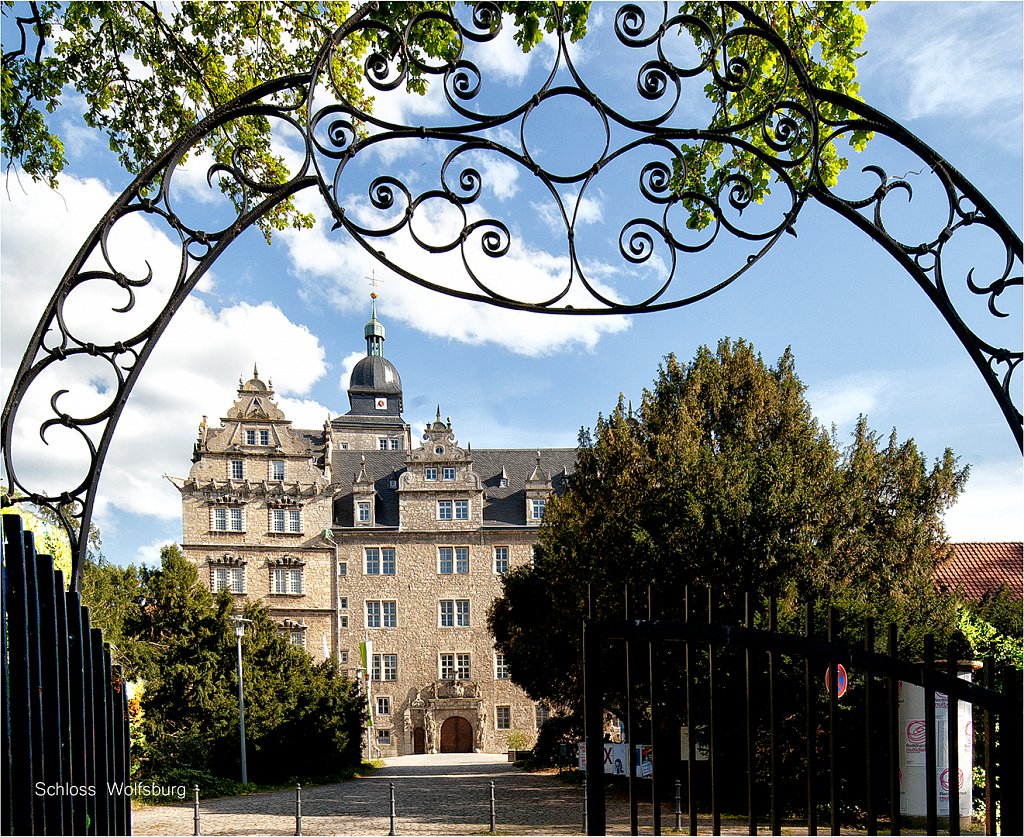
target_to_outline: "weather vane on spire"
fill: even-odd
[[[375,289],[383,283],[383,280],[378,280],[375,275],[375,270],[373,270],[370,277],[365,277],[373,290],[371,292],[371,299],[375,300],[379,297]]]

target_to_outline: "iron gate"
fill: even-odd
[[[902,833],[899,704],[905,683],[924,688],[924,752],[927,808],[922,822],[928,834],[938,833],[940,781],[963,774],[969,782],[973,766],[959,763],[957,736],[959,731],[958,700],[971,704],[985,782],[986,833],[1022,834],[1021,782],[1022,778],[1020,673],[1013,669],[996,672],[989,658],[977,684],[960,678],[957,648],[952,642],[937,660],[934,636],[925,636],[923,660],[911,662],[900,658],[897,626],[891,624],[879,644],[873,619],[866,619],[860,646],[840,642],[836,610],[828,610],[827,636],[815,636],[814,605],[804,605],[802,634],[779,631],[778,601],[771,597],[761,609],[761,628],[755,627],[755,598],[747,593],[744,623],[735,625],[717,616],[713,592],[685,589],[682,621],[651,619],[631,619],[621,620],[585,620],[583,638],[588,834],[606,834],[604,750],[606,712],[612,707],[623,721],[627,740],[631,833],[638,834],[641,792],[649,792],[654,834],[661,834],[661,808],[667,780],[678,776],[685,791],[689,834],[697,834],[698,809],[710,813],[713,833],[720,833],[723,812],[745,811],[749,833],[756,834],[759,821],[781,834],[784,812],[783,790],[795,767],[799,773],[801,812],[793,811],[793,785],[789,785],[789,815],[801,813],[808,833],[816,834],[820,812],[827,812],[827,826],[834,835],[853,818],[872,835],[882,823],[891,834]],[[653,781],[641,780],[635,744],[653,743]],[[686,720],[688,751],[676,764],[672,725],[678,719]],[[602,653],[619,647],[622,679],[602,668]],[[936,706],[947,696],[946,742],[937,741]],[[959,804],[949,804],[948,833],[960,834]],[[703,730],[707,761],[702,769],[697,759],[698,730]],[[840,703],[840,666],[854,686]],[[801,752],[787,751],[781,740],[788,731],[788,740],[802,739]],[[625,699],[625,706],[609,707],[605,695],[613,690]],[[940,743],[946,744],[949,763],[936,761]],[[675,692],[675,707],[659,696],[659,690]],[[786,696],[780,692],[783,682],[800,687]],[[729,781],[738,792],[723,800]],[[723,717],[723,710],[733,710],[730,724]]]
[[[78,592],[66,592],[62,571],[54,570],[51,556],[36,554],[32,533],[25,532],[19,515],[3,516],[2,560],[3,676],[3,741],[2,828],[4,834],[129,834],[131,830],[130,794],[126,793],[130,746],[125,682],[118,667],[111,664],[110,647],[99,628],[91,628],[88,608],[81,606]]]

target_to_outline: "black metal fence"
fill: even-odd
[[[638,833],[639,814],[649,803],[654,834],[661,834],[662,804],[670,801],[677,780],[685,796],[689,834],[697,834],[698,812],[709,813],[713,833],[720,834],[723,813],[745,815],[748,833],[755,834],[760,823],[776,834],[796,817],[809,834],[817,833],[819,818],[832,835],[853,824],[873,835],[881,828],[894,835],[912,824],[930,833],[960,834],[961,822],[957,777],[971,783],[973,765],[960,763],[958,736],[968,723],[977,765],[984,771],[985,833],[1020,834],[1022,830],[1022,711],[1020,673],[1011,667],[997,672],[989,660],[972,682],[959,676],[963,665],[952,642],[937,660],[933,637],[925,637],[923,660],[900,660],[896,625],[876,643],[874,619],[866,619],[861,644],[840,643],[836,612],[829,611],[825,636],[816,636],[814,607],[804,606],[802,633],[780,632],[776,600],[770,598],[756,621],[754,600],[747,594],[745,615],[731,623],[718,616],[712,591],[682,592],[682,620],[652,620],[649,596],[647,619],[630,619],[628,590],[625,620],[586,620],[583,635],[587,772],[586,829],[589,834],[606,834],[604,747],[609,713],[621,720],[629,744],[625,773],[630,801],[632,834]],[[926,806],[914,820],[901,812],[903,726],[898,709],[907,684],[923,688],[924,718],[916,722],[915,762],[923,762]],[[652,744],[652,765],[639,765],[636,744]],[[969,718],[958,717],[958,700],[970,703]],[[940,784],[949,813],[939,818]],[[946,712],[946,724],[936,725],[936,706]],[[653,781],[641,778],[652,767]],[[941,743],[949,757],[939,758]]]
[[[88,609],[82,606],[77,593],[64,590],[63,572],[54,571],[52,557],[35,553],[33,534],[25,531],[18,515],[3,516],[2,560],[3,676],[3,730],[2,829],[5,834],[46,834],[119,835],[131,832],[130,793],[125,793],[129,762],[128,706],[125,684],[118,667],[111,664],[110,649],[98,628],[91,628]]]

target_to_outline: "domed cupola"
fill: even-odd
[[[371,318],[364,328],[364,334],[367,346],[367,356],[359,361],[352,370],[348,392],[352,414],[373,415],[399,415],[402,411],[402,388],[400,376],[396,368],[383,354],[383,345],[385,338],[385,328],[376,317],[375,302],[377,296],[373,295],[374,302]]]

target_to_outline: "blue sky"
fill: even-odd
[[[439,406],[462,442],[478,447],[574,446],[578,430],[612,408],[620,392],[637,403],[669,351],[684,359],[725,336],[748,339],[771,363],[790,345],[816,415],[846,439],[859,412],[876,431],[913,438],[931,459],[950,446],[973,471],[966,493],[946,519],[953,540],[1024,540],[1021,457],[1001,413],[962,347],[917,286],[877,245],[832,211],[812,204],[801,210],[795,239],[785,235],[766,257],[722,292],[679,310],[627,318],[532,315],[460,301],[421,289],[375,264],[343,234],[331,231],[319,197],[309,191],[300,200],[321,219],[314,230],[280,234],[269,248],[254,229],[233,245],[174,320],[148,364],[118,428],[101,483],[96,516],[107,557],[120,563],[155,559],[160,544],[180,540],[180,500],[163,474],[186,475],[199,418],[219,419],[231,404],[239,376],[248,377],[254,364],[276,387],[279,403],[297,426],[319,427],[327,416],[347,411],[347,373],[364,350],[362,328],[369,315],[370,276],[380,281],[378,312],[387,328],[386,354],[402,373],[407,419],[419,430]],[[860,80],[865,101],[900,121],[969,176],[1017,231],[1022,227],[1022,7],[1019,3],[882,3],[870,9]],[[43,305],[78,247],[129,178],[119,171],[104,138],[84,127],[79,103],[70,95],[54,117],[67,137],[70,165],[59,194],[12,176],[2,199],[2,383],[4,394]],[[485,159],[483,206],[515,223],[523,244],[508,260],[511,275],[542,284],[556,275],[562,256],[550,227],[551,209],[528,176]],[[602,181],[588,191],[577,228],[592,249],[594,276],[625,293],[648,282],[617,263],[607,240],[617,237],[621,197],[614,182]],[[534,93],[553,56],[545,44],[526,57],[504,36],[479,57],[484,76],[497,97],[521,99]],[[552,165],[592,153],[585,111],[533,122],[530,139]],[[177,250],[159,228],[140,223],[116,242],[128,259],[149,258],[160,276],[176,269]],[[587,37],[577,51],[578,67],[612,96],[635,83],[607,53],[601,37]],[[421,190],[439,175],[422,143],[388,148],[375,163]],[[76,456],[56,439],[47,450],[26,442],[25,468],[43,488],[75,470]],[[417,125],[439,119],[445,104],[436,89],[424,97],[391,96],[378,110]],[[184,212],[217,213],[199,164],[180,176],[176,199]],[[898,175],[920,167],[880,141],[851,163],[850,189],[867,182],[856,171],[873,162]],[[726,248],[687,274],[699,283],[737,263],[746,251]],[[77,304],[83,327],[102,329],[111,302],[98,292]],[[1020,294],[1009,301],[1015,315],[996,332],[1005,345],[1020,347]],[[102,374],[88,379],[76,398],[103,401]],[[928,205],[928,176],[908,175],[916,190],[913,206]],[[592,28],[609,24],[614,5],[596,4]],[[912,231],[926,211],[893,218]],[[415,267],[444,276],[447,266],[416,260]],[[143,301],[133,315],[142,323],[157,310]],[[399,245],[396,258],[414,257]],[[429,218],[434,233],[443,219]]]

